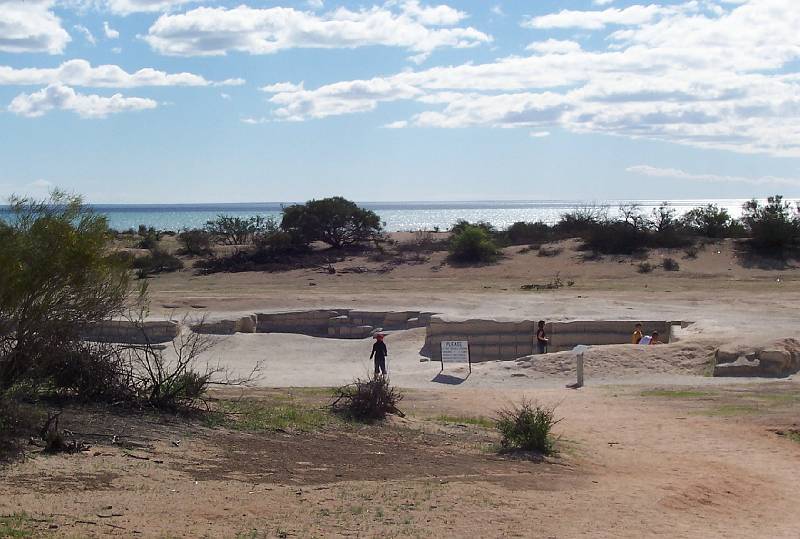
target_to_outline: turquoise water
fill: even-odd
[[[444,231],[461,218],[470,221],[486,221],[498,228],[505,228],[517,221],[542,221],[553,224],[563,213],[589,205],[608,206],[609,215],[614,215],[619,205],[625,203],[637,203],[647,215],[664,201],[657,200],[622,201],[618,200],[585,201],[577,200],[548,201],[484,201],[462,202],[399,202],[395,203],[377,202],[363,202],[359,204],[376,212],[381,217],[387,231],[433,230],[437,227]],[[92,205],[95,210],[106,215],[112,228],[119,230],[135,229],[141,224],[163,230],[178,231],[185,228],[200,228],[209,220],[221,214],[245,217],[256,215],[280,218],[282,207],[292,203],[248,203],[244,204],[122,205]],[[732,216],[739,216],[744,199],[697,199],[693,200],[673,200],[669,203],[681,214],[695,207],[711,203],[728,209]],[[6,212],[6,208],[0,208],[0,218]]]

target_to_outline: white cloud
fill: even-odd
[[[503,10],[501,5],[500,4],[496,4],[490,8],[490,11],[495,15],[500,17],[504,17],[505,16],[505,12]]]
[[[221,94],[220,92],[220,97],[225,100],[229,100],[231,99],[231,95],[223,92]]]
[[[549,39],[548,40],[529,44],[526,48],[527,51],[533,51],[544,54],[563,54],[581,51],[581,46],[577,41]]]
[[[144,68],[132,73],[128,73],[117,65],[106,65],[92,66],[87,60],[75,59],[64,62],[56,68],[25,68],[17,69],[7,66],[0,66],[0,85],[44,85],[59,83],[70,86],[120,88],[126,88],[146,86],[182,86],[239,85],[244,83],[243,79],[230,79],[219,82],[211,82],[199,75],[188,73],[170,74],[150,68]]]
[[[11,113],[27,117],[40,117],[53,110],[61,110],[74,112],[83,118],[104,118],[111,114],[157,108],[157,102],[151,99],[135,97],[125,97],[120,94],[115,94],[109,97],[80,94],[70,87],[56,83],[31,94],[20,94],[14,98],[8,108]]]
[[[304,88],[304,83],[295,84],[290,82],[282,82],[264,86],[259,89],[263,92],[272,93],[289,92],[302,91]]]
[[[96,40],[94,36],[89,29],[82,25],[74,25],[74,29],[83,35],[86,41],[92,45],[96,45]]]
[[[452,26],[457,24],[467,17],[466,13],[460,11],[446,5],[440,5],[431,7],[427,6],[421,6],[418,0],[408,0],[402,3],[401,8],[403,13],[415,19],[425,26]]]
[[[0,51],[16,53],[40,53],[58,54],[62,53],[66,45],[71,39],[67,32],[61,25],[60,19],[50,10],[54,0],[0,0]]]
[[[112,13],[120,15],[127,15],[135,13],[144,13],[165,12],[190,3],[197,3],[203,0],[105,0],[104,2],[107,7]]]
[[[120,36],[120,32],[112,28],[107,21],[103,21],[103,28],[106,39],[118,39]]]
[[[240,120],[243,123],[250,125],[256,125],[270,122],[269,118],[261,117],[245,117]]]
[[[324,6],[324,1],[322,0],[307,0],[307,4],[311,9],[318,10],[322,9]]]
[[[548,131],[534,131],[536,132],[531,132],[530,135],[533,138],[544,138],[550,136],[550,132]]]
[[[437,67],[362,80],[340,81],[313,89],[301,88],[276,92],[271,98],[276,118],[297,120],[371,111],[382,102],[414,100],[426,110],[408,119],[408,125],[447,127],[528,127],[540,132],[557,128],[578,133],[598,133],[658,140],[704,148],[800,157],[800,76],[795,65],[800,59],[800,11],[793,0],[761,0],[735,4],[720,12],[718,4],[691,2],[677,6],[645,10],[644,21],[597,37],[605,39],[606,47],[587,51],[576,42],[550,39],[530,44],[531,55],[505,57],[489,63]]]
[[[601,6],[605,6],[610,4],[613,3],[614,0],[593,0],[593,4],[596,5]]]
[[[399,120],[401,121],[396,121],[388,123],[382,126],[383,128],[392,129],[400,129],[404,128],[408,126],[408,122],[404,120]]]
[[[646,5],[633,5],[623,9],[610,8],[600,11],[589,11],[563,10],[558,13],[535,17],[523,23],[523,27],[538,29],[576,28],[592,30],[601,29],[607,25],[638,25],[652,21],[658,16],[677,11],[681,8],[663,7],[655,4]]]
[[[645,165],[637,165],[626,168],[627,172],[651,177],[670,178],[708,183],[741,183],[753,185],[771,185],[800,186],[800,178],[790,178],[770,176],[752,177],[745,176],[691,173],[675,168],[662,168]]]
[[[424,7],[414,0],[402,3],[390,2],[383,6],[355,11],[341,8],[322,14],[281,7],[259,9],[241,5],[232,9],[200,7],[181,14],[162,14],[149,29],[145,39],[155,51],[169,55],[198,56],[222,55],[235,51],[253,54],[269,54],[292,48],[352,48],[375,45],[398,47],[417,53],[427,53],[442,47],[467,48],[490,42],[493,38],[474,28],[453,26],[464,17],[463,13],[447,6]]]

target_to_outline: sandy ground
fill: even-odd
[[[311,433],[280,432],[246,433],[175,419],[126,417],[111,425],[108,412],[77,424],[129,436],[138,443],[126,446],[94,438],[92,451],[75,455],[39,456],[0,469],[0,515],[25,512],[28,532],[48,536],[249,537],[798,537],[800,518],[796,505],[800,444],[774,432],[799,428],[800,384],[796,376],[777,381],[716,379],[706,376],[714,349],[721,344],[797,337],[800,271],[791,265],[742,259],[730,242],[707,246],[696,259],[684,259],[681,251],[650,253],[653,264],[670,255],[680,261],[680,272],[637,273],[638,260],[608,257],[600,261],[584,261],[569,241],[560,256],[542,257],[513,248],[499,265],[476,268],[441,266],[443,254],[387,272],[329,274],[314,270],[198,276],[188,270],[151,280],[155,316],[184,311],[211,317],[271,310],[334,307],[428,310],[458,317],[573,319],[654,319],[692,321],[669,345],[646,348],[621,345],[591,349],[586,356],[586,387],[577,391],[564,388],[574,380],[574,359],[568,353],[473,365],[473,371],[420,360],[424,329],[389,334],[391,381],[407,392],[402,407],[409,417],[384,426],[327,428]],[[326,400],[314,388],[341,385],[368,373],[371,341],[318,339],[299,335],[242,334],[222,338],[204,359],[246,373],[259,360],[264,365],[258,387],[217,396],[264,398],[290,386],[321,406]],[[558,407],[559,454],[540,462],[504,457],[491,450],[497,433],[469,422],[444,425],[437,416],[488,417],[525,397]],[[557,274],[574,285],[549,292],[522,292],[521,284],[549,281]],[[364,258],[335,263],[337,269],[381,266]]]

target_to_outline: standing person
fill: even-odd
[[[643,338],[642,325],[641,323],[637,323],[636,325],[635,323],[635,328],[632,335],[632,341],[631,339],[632,344],[639,344],[642,338]]]
[[[549,340],[546,335],[545,330],[545,321],[538,321],[538,328],[536,336],[537,340],[537,345],[539,354],[547,354],[547,347],[549,343]]]
[[[374,358],[374,373],[377,377],[379,373],[385,376],[387,374],[386,363],[386,356],[388,356],[388,352],[386,344],[384,342],[384,336],[381,332],[375,335],[376,341],[372,348],[370,359]]]

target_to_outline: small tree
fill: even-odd
[[[767,204],[763,205],[754,199],[744,204],[742,220],[749,232],[751,244],[754,248],[780,252],[797,244],[800,239],[800,220],[797,213],[788,202],[784,202],[782,196],[776,195],[768,198]]]
[[[350,246],[373,239],[382,231],[382,227],[379,216],[372,211],[359,207],[354,203],[342,197],[332,197],[319,200],[312,200],[304,204],[293,205],[284,208],[281,228],[293,234],[307,243],[315,241],[321,241],[335,248],[341,248]]]
[[[685,226],[703,237],[714,238],[723,238],[728,233],[733,221],[727,210],[719,207],[713,204],[709,204],[705,206],[694,208],[685,214],[682,219]]]
[[[121,312],[130,289],[129,267],[121,257],[110,256],[107,251],[110,234],[105,217],[94,213],[82,203],[81,198],[56,191],[45,201],[14,197],[10,200],[11,216],[7,223],[0,222],[0,323],[6,326],[0,333],[0,388],[6,388],[60,354],[79,338],[82,328],[88,324],[108,319]]]

